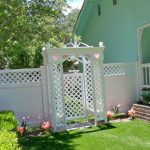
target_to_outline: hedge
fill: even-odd
[[[13,112],[9,111],[1,111],[0,114],[0,150],[18,150],[20,149],[18,145],[17,132],[16,134],[18,124],[17,120]]]

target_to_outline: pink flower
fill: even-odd
[[[107,117],[110,118],[112,118],[113,114],[112,112],[108,111],[107,113]]]
[[[128,115],[130,116],[134,116],[135,115],[135,111],[132,109],[128,111]]]
[[[43,122],[42,124],[42,128],[45,130],[49,130],[51,128],[51,124],[48,122]]]
[[[21,135],[21,137],[24,132],[24,128],[22,127],[18,127],[18,131]]]

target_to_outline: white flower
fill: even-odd
[[[122,104],[118,104],[117,107],[120,107],[121,105]]]

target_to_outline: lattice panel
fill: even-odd
[[[20,69],[22,70],[17,69],[19,70],[14,70],[0,71],[0,84],[12,84],[23,83],[36,82],[40,82],[41,80],[41,70],[39,69]]]
[[[110,65],[109,64],[107,65],[108,64],[104,65],[104,75],[106,76],[121,75],[125,75],[127,72],[128,67],[127,69],[128,66],[124,64],[116,64],[112,65],[114,64]]]
[[[85,102],[84,98],[83,79],[83,75],[79,73],[75,74],[64,74],[64,90],[65,102],[65,106],[66,118],[67,120],[72,119],[80,118],[84,117],[85,110],[84,109],[84,104],[85,106],[84,102]]]
[[[84,65],[84,73],[85,83],[86,97],[86,104],[88,112],[94,112],[94,104],[93,93],[92,78],[92,73],[91,64],[89,60],[85,60]]]
[[[95,89],[95,93],[96,105],[97,115],[97,119],[103,119],[104,112],[103,99],[102,83],[101,78],[101,69],[100,71],[101,67],[100,61],[99,59],[95,59],[92,63],[93,71],[95,86],[94,84]]]
[[[54,64],[52,65],[53,79],[53,93],[52,93],[54,100],[53,98],[53,103],[55,103],[55,109],[56,115],[55,113],[56,117],[55,115],[56,119],[56,125],[59,126],[63,125],[65,124],[65,120],[64,118],[65,114],[64,113],[63,93],[62,84],[63,86],[62,81],[62,65],[60,64]]]

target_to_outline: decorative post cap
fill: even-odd
[[[99,47],[104,47],[103,42],[99,42]]]
[[[74,35],[74,47],[76,48],[78,44],[77,43],[77,37],[78,36]]]
[[[46,48],[50,48],[51,44],[50,46],[50,43],[47,43],[46,46]]]
[[[42,49],[42,52],[44,52],[46,48],[44,46]]]

